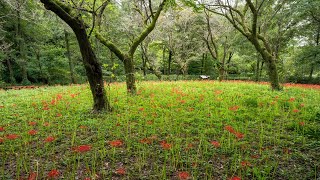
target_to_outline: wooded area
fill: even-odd
[[[153,74],[160,80],[192,79],[201,75],[208,75],[213,79],[225,80],[230,79],[261,80],[271,82],[272,89],[279,90],[282,82],[319,83],[320,55],[319,43],[320,35],[320,2],[316,0],[283,0],[279,1],[269,0],[247,0],[243,1],[223,0],[198,0],[83,0],[79,1],[69,0],[0,0],[0,11],[0,80],[2,84],[22,85],[39,84],[64,84],[89,82],[95,101],[95,109],[111,109],[104,91],[103,81],[126,81],[128,93],[136,94],[136,79],[143,80],[149,80],[154,79]]]

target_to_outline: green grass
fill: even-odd
[[[114,112],[107,114],[95,115],[90,113],[92,101],[88,85],[47,87],[32,90],[8,91],[0,91],[0,125],[3,129],[0,133],[0,177],[4,180],[26,178],[35,172],[38,179],[46,179],[51,170],[58,170],[56,178],[73,179],[183,179],[185,175],[192,179],[229,179],[236,176],[242,179],[314,179],[320,178],[320,91],[306,88],[286,87],[282,92],[272,92],[268,85],[238,82],[192,81],[181,81],[177,82],[138,82],[139,91],[137,96],[127,96],[124,83],[115,83],[106,87]],[[80,145],[88,145],[92,148],[82,153],[74,149]],[[20,136],[13,140],[8,139],[9,134],[16,134]],[[112,147],[111,143],[117,139],[120,147]],[[49,135],[55,138],[52,142],[44,142]],[[32,129],[38,132],[34,135],[27,134]],[[216,146],[210,142],[215,141]]]

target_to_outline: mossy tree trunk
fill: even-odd
[[[259,18],[260,18],[262,13],[262,9],[264,1],[255,3],[251,0],[246,0],[244,6],[240,6],[244,8],[242,9],[239,8],[241,7],[233,6],[227,2],[220,0],[218,0],[218,4],[214,5],[214,9],[210,8],[213,6],[206,6],[206,10],[225,17],[233,26],[239,32],[250,41],[257,51],[257,52],[261,54],[263,61],[267,65],[268,75],[272,90],[280,90],[282,89],[280,85],[278,71],[276,63],[277,52],[271,48],[271,43],[268,42],[267,38],[268,38],[265,34],[261,33],[261,27],[258,22]],[[251,13],[249,17],[248,13]]]
[[[135,81],[135,77],[134,72],[135,74],[134,62],[133,57],[135,52],[138,47],[153,30],[160,15],[161,11],[162,11],[167,0],[163,0],[158,9],[155,13],[151,11],[151,16],[152,18],[151,23],[146,26],[139,36],[136,37],[130,47],[127,53],[126,53],[122,51],[112,42],[108,39],[103,37],[99,32],[96,32],[96,38],[118,57],[124,64],[125,69],[126,81],[127,89],[128,93],[132,94],[132,95],[136,94],[137,89]],[[101,10],[98,17],[97,16],[97,21],[101,21],[101,17],[103,10],[104,12],[105,6],[104,8],[100,8]],[[98,27],[102,24],[98,22]]]
[[[80,49],[82,57],[82,61],[85,68],[87,77],[89,82],[94,102],[93,109],[96,112],[98,112],[106,110],[111,111],[112,109],[110,105],[105,92],[103,79],[102,74],[102,70],[91,45],[87,34],[85,25],[80,16],[75,16],[72,9],[68,6],[56,0],[40,0],[45,6],[45,8],[53,12],[57,15],[71,27],[76,36]]]

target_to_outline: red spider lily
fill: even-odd
[[[189,143],[186,148],[187,151],[193,148],[195,146],[191,143]]]
[[[152,142],[152,140],[148,138],[144,138],[140,140],[140,143],[143,144],[151,144]]]
[[[60,117],[63,115],[61,113],[56,113],[58,114],[55,116]]]
[[[304,107],[305,105],[306,104],[302,103],[301,102],[300,107]]]
[[[121,175],[125,175],[126,173],[126,172],[125,168],[120,168],[116,169],[116,174]]]
[[[53,99],[51,102],[51,105],[55,105],[56,104],[56,100]]]
[[[215,96],[216,95],[222,94],[223,91],[219,90],[216,90],[215,92]]]
[[[140,111],[144,111],[144,109],[145,108],[141,107],[137,109]]]
[[[82,145],[78,146],[73,148],[72,147],[73,151],[83,153],[83,152],[87,152],[90,151],[92,146],[90,145]]]
[[[37,131],[35,130],[32,130],[28,131],[28,134],[31,135],[36,135],[37,133]]]
[[[178,173],[178,178],[181,180],[186,180],[190,178],[190,174],[188,172],[184,171]]]
[[[212,141],[210,142],[214,147],[219,148],[220,147],[220,143],[217,141]]]
[[[230,107],[229,110],[233,111],[237,111],[239,108],[239,106],[232,106],[234,107]]]
[[[46,106],[42,108],[44,109],[42,110],[50,110],[50,108]]]
[[[298,109],[294,109],[293,111],[294,113],[298,113],[300,111]]]
[[[300,126],[304,126],[305,124],[306,123],[302,121],[300,122],[299,123]]]
[[[0,137],[0,143],[3,143],[4,141],[4,139]]]
[[[254,159],[257,159],[261,156],[257,155],[251,155],[250,157]]]
[[[194,111],[194,108],[189,108],[189,111]]]
[[[20,137],[18,136],[20,135],[14,134],[9,134],[5,137],[10,140],[14,140]]]
[[[242,167],[252,166],[250,165],[252,164],[248,161],[241,161],[241,163],[240,163]]]
[[[47,137],[44,141],[47,143],[51,142],[55,140],[55,138],[51,136]]]
[[[45,122],[43,125],[47,127],[50,126],[49,122]]]
[[[241,178],[237,176],[233,176],[233,177],[229,179],[231,180],[241,180]]]
[[[70,96],[73,98],[75,98],[76,94],[71,94]]]
[[[5,128],[0,126],[0,132],[6,131],[5,130]]]
[[[57,95],[57,100],[61,100],[62,99],[62,95],[60,94]]]
[[[165,141],[161,141],[160,143],[162,148],[165,150],[170,150],[172,145],[168,143]]]
[[[180,100],[181,105],[182,104],[185,104],[187,102],[184,100]]]
[[[109,144],[110,145],[113,147],[121,147],[123,144],[124,143],[120,140],[113,140],[115,141],[110,141]]]
[[[85,180],[91,180],[91,178],[87,177],[85,178],[83,179]]]
[[[223,128],[231,133],[235,133],[236,132],[233,128],[232,126],[228,125]]]
[[[234,134],[238,139],[242,139],[244,136],[245,135],[239,132],[235,132]]]
[[[50,178],[54,178],[59,176],[59,171],[55,169],[52,169],[48,174],[49,179]]]
[[[31,172],[28,177],[28,180],[36,180],[37,178],[37,173],[35,172]]]
[[[0,106],[0,108],[4,108],[6,106],[1,105],[3,106]]]
[[[28,123],[30,126],[34,126],[38,123],[36,122],[34,122],[32,121]]]
[[[80,125],[79,128],[82,129],[86,129],[87,127],[88,126]]]
[[[292,97],[287,101],[292,102],[296,100],[294,99],[296,98]]]

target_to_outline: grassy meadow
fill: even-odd
[[[96,115],[89,112],[92,105],[91,93],[87,85],[44,87],[31,90],[0,90],[0,177],[5,180],[12,179],[131,179],[288,179],[320,179],[320,88],[316,89],[312,86],[286,86],[283,91],[273,92],[267,84],[259,84],[244,82],[191,81],[178,81],[176,82],[138,82],[138,96],[127,96],[125,83],[113,83],[106,86],[108,97],[114,109],[112,113]]]

